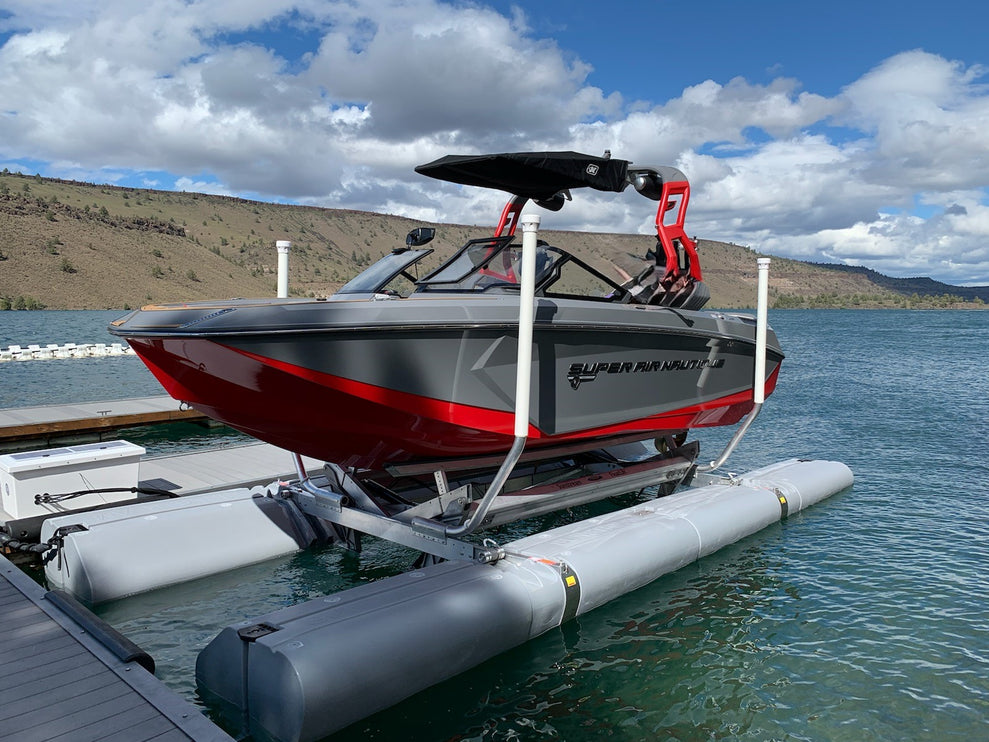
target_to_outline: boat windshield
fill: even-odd
[[[401,275],[405,276],[411,283],[415,283],[416,278],[406,273],[407,269],[432,252],[432,249],[418,250],[400,249],[385,256],[341,287],[336,294],[367,294],[382,291],[392,280]]]
[[[420,286],[447,288],[464,281],[476,272],[487,270],[490,262],[504,263],[504,258],[500,261],[494,261],[510,244],[512,236],[496,238],[486,238],[471,240],[453,257],[419,282]],[[505,273],[504,278],[509,281],[509,275],[516,275]]]
[[[522,245],[511,244],[512,236],[472,240],[444,265],[417,283],[417,291],[470,292],[502,292],[519,290],[521,279]],[[628,295],[625,290],[579,260],[562,250],[541,242],[537,245],[535,278],[536,294],[549,297],[576,298],[610,301],[627,301]]]

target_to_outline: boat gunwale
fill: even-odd
[[[254,336],[334,334],[420,332],[424,329],[423,323],[406,323],[376,323],[372,326],[335,326],[271,328],[213,331],[180,331],[176,329],[137,329],[112,333],[131,338],[195,338],[222,342],[223,338],[241,338]],[[640,326],[626,323],[561,325],[553,322],[540,322],[534,322],[534,328],[584,332],[632,332],[644,334],[686,336],[736,342],[754,346],[756,339],[722,332],[714,332],[684,328]],[[516,330],[518,326],[517,322],[486,323],[482,322],[428,324],[429,330],[450,331],[491,330],[497,331]],[[768,347],[767,351],[784,359],[785,355],[778,348]]]

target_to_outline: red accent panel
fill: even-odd
[[[514,437],[514,413],[488,409],[441,400],[366,383],[317,371],[258,355],[242,349],[230,349],[258,362],[311,382],[366,401],[394,409],[408,410],[420,417],[440,420],[462,427],[471,428]],[[542,432],[530,424],[528,435],[532,438],[542,438]]]
[[[248,434],[291,451],[348,466],[381,469],[386,463],[421,458],[430,459],[505,453],[513,441],[514,413],[469,406],[384,388],[307,369],[198,338],[140,339],[129,342],[172,397],[185,401],[210,416]],[[753,408],[750,390],[719,399],[640,419],[559,436],[548,436],[530,425],[530,446],[535,447],[590,440],[605,445],[609,437],[641,432],[643,439],[668,431],[733,424]],[[776,386],[778,366],[765,384],[767,396]]]

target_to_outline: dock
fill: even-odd
[[[201,451],[140,458],[138,487],[167,491],[177,496],[195,495],[224,490],[264,486],[274,481],[298,478],[291,452],[269,444],[258,442],[217,448]],[[36,539],[46,518],[69,512],[61,509],[46,515],[38,515],[17,519],[0,507],[0,532],[5,531],[16,538],[30,540]],[[303,456],[303,465],[308,473],[315,474],[323,468],[323,461]],[[122,506],[133,501],[115,503]]]
[[[69,595],[57,590],[47,591],[0,553],[0,739],[16,739],[22,742],[80,742],[100,740],[174,742],[234,742],[232,738],[207,719],[200,710],[166,687],[153,674],[153,660]],[[140,484],[184,495],[262,484],[296,475],[290,453],[261,442],[198,452],[143,458],[140,464]],[[39,529],[42,518],[5,522],[6,514],[0,509],[0,525],[18,534]],[[306,470],[318,471],[323,462],[303,458]]]
[[[221,490],[265,485],[276,480],[297,478],[292,455],[287,451],[272,445],[259,442],[213,449],[205,451],[143,458],[140,464],[140,485],[167,490],[181,496],[206,493]],[[317,472],[323,468],[323,462],[303,456],[303,462],[307,472]]]
[[[4,409],[0,411],[0,449],[48,446],[70,440],[101,439],[124,428],[183,421],[201,421],[209,419],[204,415],[167,396],[157,396],[99,402]]]
[[[0,738],[31,742],[144,742],[234,742],[232,738],[207,719],[200,710],[163,685],[146,667],[154,662],[98,618],[54,591],[46,591],[0,554]]]

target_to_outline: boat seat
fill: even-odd
[[[667,276],[656,284],[646,287],[641,293],[644,297],[637,300],[653,305],[694,310],[702,308],[710,298],[710,292],[708,288],[702,281],[698,281],[689,275],[682,275],[673,280]]]
[[[701,281],[693,281],[675,294],[668,306],[680,308],[687,310],[696,310],[702,308],[710,298],[710,292],[707,286]]]

